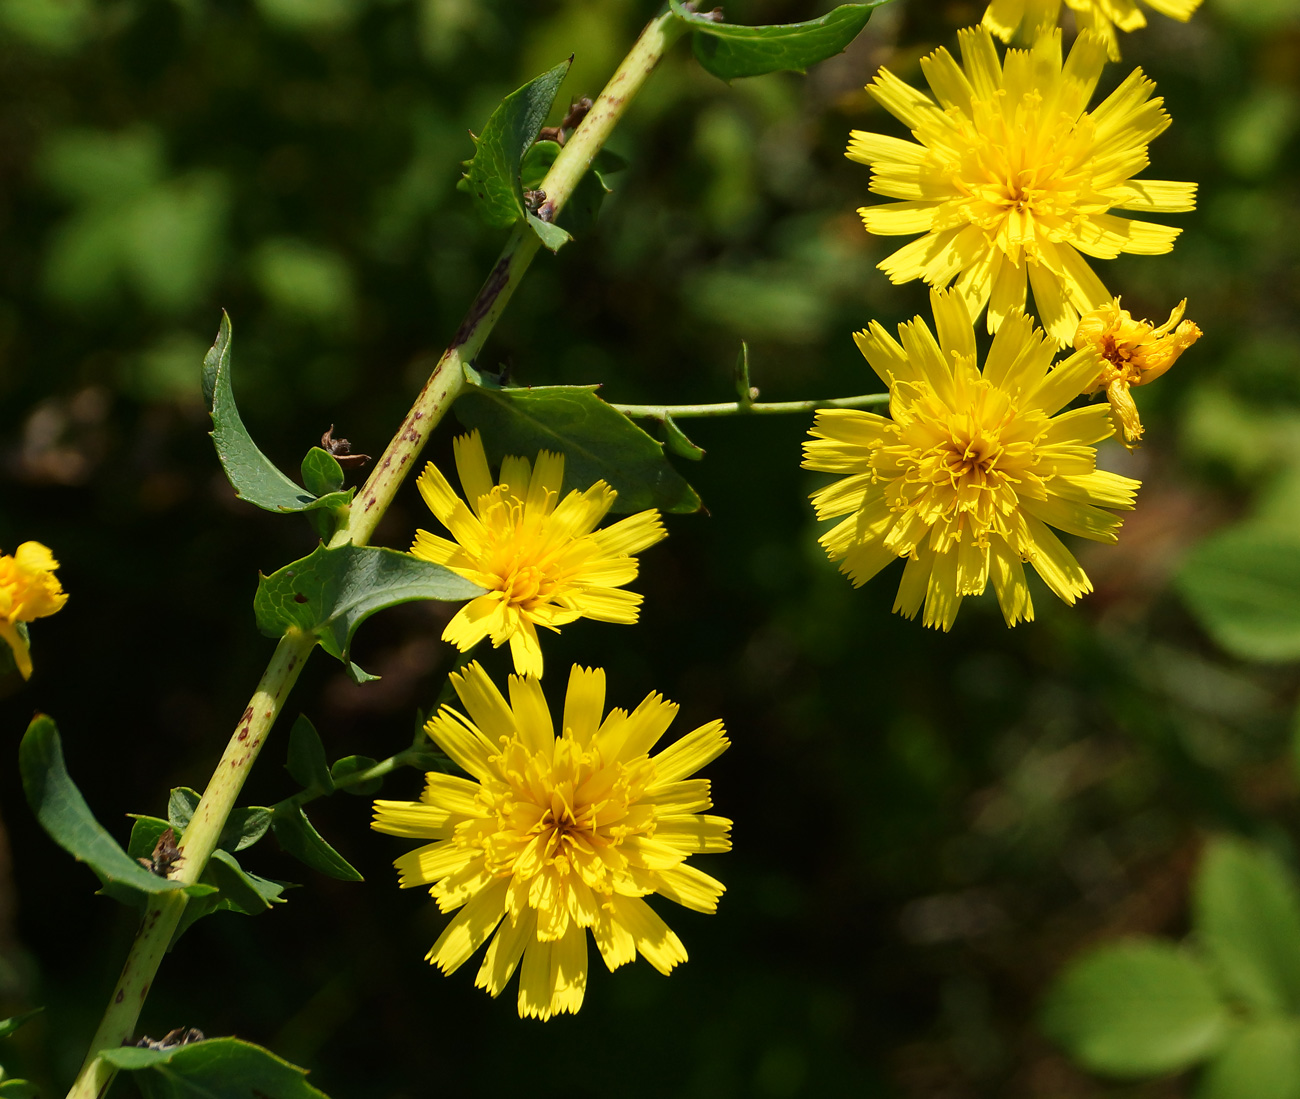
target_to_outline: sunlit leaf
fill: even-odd
[[[867,3],[841,5],[822,17],[801,23],[750,27],[715,21],[710,15],[691,12],[678,0],[670,0],[671,11],[692,32],[694,53],[705,70],[724,80],[782,71],[804,72],[808,67],[843,51],[864,28],[873,10],[889,0],[873,0]]]
[[[276,808],[272,826],[275,836],[286,851],[313,869],[328,876],[345,881],[361,881],[363,876],[321,837],[299,806],[286,806]]]
[[[290,731],[286,768],[294,779],[306,789],[315,789],[326,794],[332,792],[334,788],[323,744],[312,722],[304,715],[299,715]]]
[[[324,1094],[307,1083],[306,1072],[256,1045],[234,1038],[216,1038],[163,1049],[155,1049],[127,1046],[106,1049],[99,1054],[105,1061],[121,1070],[133,1073],[133,1081],[147,1099],[326,1099]]]
[[[691,513],[703,506],[697,494],[666,459],[662,445],[594,394],[595,386],[544,386],[520,388],[495,387],[473,371],[467,371],[468,384],[453,407],[462,424],[480,430],[490,460],[498,465],[505,455],[521,455],[533,460],[541,449],[565,454],[565,489],[584,489],[602,479],[619,493],[612,510],[622,513],[657,507],[664,512]]]
[[[1196,1099],[1300,1099],[1300,1029],[1294,1019],[1278,1018],[1249,1024],[1234,1035],[1223,1050],[1205,1069],[1195,1093]]]

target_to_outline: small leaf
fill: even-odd
[[[423,598],[458,602],[482,594],[482,589],[441,566],[388,549],[356,546],[350,543],[332,548],[320,545],[313,553],[261,579],[254,602],[257,624],[265,635],[279,638],[291,625],[316,636],[325,651],[348,664],[347,652],[355,631],[363,621],[378,610]]]
[[[323,744],[312,722],[304,715],[299,715],[290,731],[286,768],[294,779],[306,789],[314,789],[326,794],[331,793],[334,788]]]
[[[1251,1024],[1237,1032],[1207,1067],[1196,1090],[1196,1099],[1300,1099],[1300,1029],[1294,1019],[1273,1019]]]
[[[156,876],[133,859],[96,820],[67,771],[56,725],[48,716],[38,715],[30,724],[20,746],[19,756],[23,785],[30,806],[44,829],[56,843],[92,869],[102,882],[101,892],[127,903],[137,903],[143,894],[161,893],[182,888],[180,883]]]
[[[504,388],[492,386],[470,368],[466,370],[468,384],[453,407],[464,426],[480,430],[490,460],[498,465],[505,455],[521,455],[533,460],[540,450],[558,451],[566,455],[564,488],[584,490],[602,479],[619,493],[611,510],[621,514],[656,507],[665,512],[686,513],[699,510],[702,505],[698,495],[665,458],[663,446],[594,394],[595,386],[559,386]]]
[[[151,1049],[131,1046],[109,1047],[98,1055],[113,1067],[134,1073],[133,1081],[147,1099],[326,1099],[324,1094],[307,1083],[306,1072],[257,1045],[234,1038],[218,1038],[162,1049]]]
[[[1205,947],[1223,985],[1255,1011],[1269,1013],[1291,1012],[1300,1009],[1300,899],[1291,873],[1268,850],[1234,839],[1220,836],[1209,845],[1197,876],[1194,897],[1194,922],[1198,937]]]
[[[362,876],[326,842],[314,828],[299,806],[277,807],[272,824],[274,834],[286,851],[313,869],[328,876],[345,881],[363,881]]]
[[[1193,550],[1176,576],[1177,585],[1196,618],[1218,644],[1234,655],[1251,660],[1282,661],[1300,659],[1300,541],[1276,531],[1242,525],[1211,536]]]
[[[546,248],[555,253],[572,238],[568,232],[552,222],[545,221],[530,212],[526,215],[528,224],[537,234]]]
[[[865,27],[874,8],[888,0],[873,0],[867,3],[842,5],[824,16],[802,23],[751,27],[715,22],[710,16],[689,11],[677,0],[670,0],[671,11],[693,32],[693,49],[697,59],[705,70],[726,81],[780,71],[804,72],[808,67],[843,51]]]
[[[1098,1073],[1121,1077],[1137,1077],[1183,1070],[1213,1054],[1222,1045],[1228,1033],[1229,1016],[1202,964],[1175,945],[1156,940],[1134,940],[1101,948],[1073,963],[1050,991],[1042,1019],[1043,1030],[1085,1068]]]
[[[44,1007],[38,1007],[0,1021],[0,1039],[7,1038],[29,1021],[44,1011]]]
[[[752,405],[757,398],[759,392],[751,385],[750,376],[748,343],[742,340],[741,350],[738,356],[735,372],[735,380],[738,402],[743,406]]]
[[[259,449],[248,434],[235,403],[231,382],[231,326],[228,316],[224,313],[217,338],[204,360],[202,380],[205,397],[214,425],[211,435],[223,468],[237,496],[262,509],[282,513],[295,513],[321,508],[338,508],[350,502],[354,490],[335,492],[318,497],[298,486],[282,473]]]
[[[604,176],[623,170],[627,163],[607,150],[600,150],[591,167],[581,178],[560,213],[559,220],[568,231],[574,234],[587,233],[594,225],[605,197],[610,191]],[[536,141],[528,150],[521,168],[522,185],[525,191],[539,189],[546,174],[561,149],[557,141]]]
[[[344,475],[341,465],[332,454],[320,447],[313,447],[308,451],[301,464],[301,473],[304,486],[318,498],[342,491],[344,485]]]
[[[127,853],[135,860],[151,858],[159,839],[169,827],[178,835],[180,834],[170,822],[149,816],[136,816],[127,847]]]
[[[253,916],[268,909],[275,903],[283,903],[281,896],[284,888],[280,884],[248,873],[228,851],[216,849],[206,869],[202,878],[221,892],[217,906]]]
[[[237,808],[232,811],[220,835],[218,842],[219,849],[235,852],[241,851],[257,843],[270,828],[272,811],[268,807],[250,806]]]
[[[0,1082],[0,1099],[39,1099],[39,1091],[35,1084],[26,1080],[13,1079]]]
[[[477,140],[474,157],[469,163],[466,175],[472,200],[477,211],[487,224],[501,228],[509,227],[527,217],[521,180],[521,170],[523,159],[539,133],[571,64],[570,58],[507,96],[494,111]]]
[[[179,835],[187,828],[201,800],[200,792],[184,786],[170,790],[168,809],[168,817],[171,824]]]
[[[668,449],[679,456],[695,461],[702,460],[705,456],[705,450],[692,442],[681,429],[671,415],[666,414],[663,421],[665,432],[665,443]]]
[[[344,785],[345,780],[356,774],[366,771],[376,766],[377,761],[369,757],[353,755],[336,760],[331,769],[331,776],[336,786],[351,794],[370,796],[382,788],[382,778],[375,778],[359,784]]]

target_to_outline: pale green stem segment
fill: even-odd
[[[329,544],[366,544],[437,424],[465,385],[463,367],[476,357],[539,248],[540,240],[530,228],[517,226],[453,340],[349,510],[347,519]],[[316,643],[316,637],[293,630],[282,638],[180,842],[185,856],[172,876],[191,885],[202,874],[251,767],[287,695]],[[185,907],[187,896],[179,891],[152,897],[114,993],[67,1099],[98,1099],[105,1094],[117,1071],[96,1056],[99,1050],[116,1047],[132,1037],[141,1008]],[[541,185],[551,209],[558,213],[661,57],[685,29],[666,12],[648,25],[576,131],[568,139]]]
[[[611,407],[630,418],[648,418],[662,420],[669,416],[675,419],[697,417],[722,417],[735,415],[804,413],[824,408],[864,408],[888,404],[890,396],[887,392],[842,398],[781,402],[731,402],[683,405],[642,405],[612,404]]]

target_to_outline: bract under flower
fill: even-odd
[[[638,575],[637,553],[666,537],[657,509],[642,511],[602,529],[596,529],[618,494],[601,480],[583,492],[573,490],[561,500],[565,461],[563,455],[542,451],[533,467],[525,457],[506,457],[498,483],[492,478],[478,431],[455,439],[455,461],[468,504],[457,496],[442,473],[430,462],[419,478],[419,489],[427,504],[455,541],[419,530],[410,553],[443,565],[488,591],[462,607],[441,636],[464,652],[487,636],[496,647],[508,641],[517,672],[542,676],[543,661],[537,626],[555,630],[582,617],[623,624],[636,622],[642,595],[620,590]]]
[[[898,343],[877,322],[854,337],[865,357],[890,390],[889,418],[860,410],[822,409],[806,445],[804,467],[846,475],[812,495],[818,518],[848,516],[819,540],[857,587],[901,556],[907,561],[893,609],[911,618],[924,606],[924,624],[949,630],[964,596],[982,593],[991,581],[1008,626],[1034,617],[1023,565],[1029,562],[1055,594],[1069,604],[1093,588],[1078,562],[1050,528],[1111,543],[1122,520],[1103,508],[1132,509],[1138,481],[1096,469],[1094,444],[1113,433],[1109,410],[1101,404],[1060,413],[1097,375],[1101,364],[1094,350],[1081,351],[1053,367],[1051,345],[1029,317],[1014,312],[999,329],[980,371],[970,316],[959,293],[931,291],[938,341],[920,317],[900,326]]]
[[[688,957],[681,942],[643,898],[654,892],[696,911],[713,913],[724,886],[685,861],[691,854],[729,851],[731,821],[710,814],[710,783],[690,776],[728,747],[721,721],[709,722],[650,757],[678,708],[653,692],[631,713],[616,708],[604,716],[605,672],[573,667],[558,735],[537,678],[510,677],[508,703],[476,662],[450,679],[468,716],[445,706],[426,726],[426,733],[469,777],[431,773],[419,802],[377,801],[373,827],[380,832],[435,840],[396,860],[402,887],[427,886],[443,912],[460,909],[426,957],[449,975],[491,938],[475,984],[497,997],[522,963],[518,997],[519,1015],[544,1019],[581,1008],[586,987],[588,930],[610,971],[641,955],[663,974]]]

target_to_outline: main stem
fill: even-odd
[[[528,226],[517,226],[451,342],[349,510],[348,516],[329,544],[366,545],[435,427],[465,385],[463,366],[475,359],[537,252],[541,241]],[[212,777],[180,842],[184,857],[171,877],[188,884],[195,883],[203,872],[269,730],[316,643],[315,636],[292,629],[281,640]],[[134,1033],[139,1013],[189,898],[181,891],[152,896],[122,973],[68,1099],[98,1099],[105,1094],[116,1072],[97,1053],[127,1043]],[[581,123],[563,147],[541,185],[550,208],[558,214],[661,57],[684,30],[667,11],[648,25]]]

